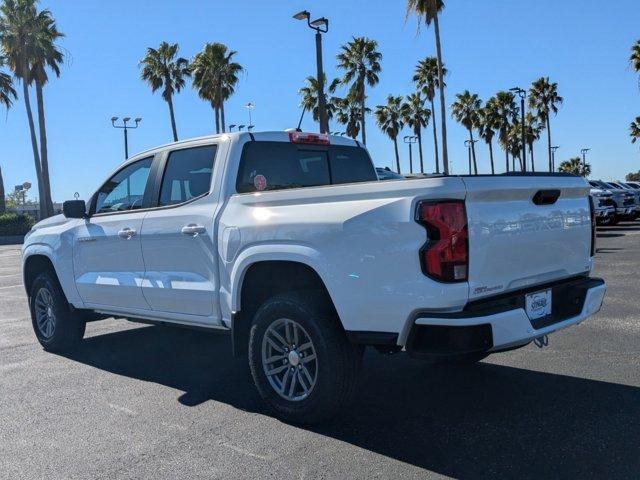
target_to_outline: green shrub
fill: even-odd
[[[14,236],[26,234],[31,228],[35,222],[33,218],[26,214],[10,213],[0,214],[0,236]]]

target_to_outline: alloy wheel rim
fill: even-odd
[[[36,321],[40,334],[47,339],[52,337],[55,331],[56,319],[54,309],[54,300],[52,294],[48,289],[43,287],[37,293],[35,299],[35,311]]]
[[[299,323],[287,318],[281,318],[272,322],[266,330],[262,340],[262,364],[264,372],[271,386],[281,398],[291,401],[301,401],[309,396],[317,382],[318,364],[316,352],[313,342],[306,331]]]

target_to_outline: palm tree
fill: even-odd
[[[633,69],[636,73],[640,73],[640,40],[637,40],[633,45],[631,49],[630,62]],[[640,76],[638,80],[639,82],[639,89],[640,87]]]
[[[539,140],[541,133],[544,128],[544,126],[535,115],[528,111],[525,116],[525,122],[526,126],[525,131],[525,137],[527,145],[529,149],[531,159],[532,167],[532,171],[535,172],[535,168],[534,153],[533,145],[535,141]]]
[[[436,89],[438,89],[440,84],[438,72],[438,61],[436,57],[427,57],[420,61],[416,67],[413,79],[417,87],[426,97],[430,103],[432,115],[432,123],[435,153],[436,173],[440,173],[439,162],[437,133],[434,101]],[[443,65],[443,78],[448,73],[446,68]]]
[[[469,139],[471,147],[474,170],[476,174],[478,173],[474,141],[473,130],[478,126],[479,120],[479,112],[482,107],[482,103],[477,94],[471,94],[467,89],[463,93],[455,95],[457,100],[452,104],[452,114],[453,118],[465,127],[469,133]]]
[[[47,80],[46,67],[51,68],[55,74],[59,75],[59,65],[64,58],[53,42],[63,35],[58,31],[50,11],[46,9],[38,12],[36,6],[36,0],[5,0],[0,7],[0,43],[8,65],[15,77],[21,81],[29,128],[40,202],[40,213],[42,218],[51,216],[53,212],[49,179],[46,134],[42,88]],[[29,92],[29,86],[35,82],[39,117],[39,127],[41,145],[39,150]]]
[[[319,86],[317,77],[313,76],[309,76],[305,78],[305,87],[300,88],[298,92],[301,98],[300,106],[303,108],[303,113],[310,110],[313,120],[319,122],[320,117],[319,112]],[[333,117],[334,103],[332,98],[332,101],[326,103],[326,109],[327,119],[331,119]],[[339,82],[340,81],[334,80],[329,87],[329,92],[334,92]],[[325,75],[324,81],[324,85],[328,85],[327,84]]]
[[[226,45],[219,43],[207,43],[202,51],[195,56],[191,65],[191,71],[193,78],[193,87],[197,89],[200,97],[210,102],[214,110],[216,130],[217,134],[226,130],[225,119],[224,103],[235,91],[235,87],[239,79],[238,75],[244,70],[240,64],[232,61],[237,52],[229,49]]]
[[[548,77],[541,77],[532,84],[529,91],[529,107],[535,111],[541,122],[545,125],[547,130],[548,150],[549,171],[552,171],[551,133],[550,124],[550,117],[551,113],[556,114],[558,110],[558,106],[563,103],[563,98],[557,94],[557,83],[550,83]]]
[[[514,94],[506,91],[500,91],[486,102],[495,112],[496,127],[498,131],[498,135],[499,143],[505,151],[505,161],[506,171],[509,172],[509,142],[508,138],[512,123],[514,122],[519,110],[516,104]]]
[[[350,87],[350,93],[360,105],[361,115],[361,127],[362,141],[366,146],[366,137],[365,118],[367,110],[366,105],[366,86],[374,87],[379,81],[379,74],[381,70],[380,62],[382,58],[382,54],[377,51],[377,41],[363,37],[354,37],[351,41],[341,47],[342,52],[337,55],[338,64],[338,68],[344,70],[344,72],[341,82],[346,85],[352,83]]]
[[[328,104],[328,113],[335,114],[335,118],[338,123],[346,126],[346,134],[351,138],[356,139],[360,132],[361,106],[351,93],[344,98],[336,97],[332,97],[330,102]],[[370,111],[368,108],[366,114]]]
[[[489,102],[479,111],[478,118],[478,125],[479,137],[483,139],[487,144],[489,148],[490,161],[491,165],[491,173],[495,175],[495,170],[492,143],[493,139],[499,126],[499,121],[497,112],[495,102]]]
[[[406,107],[403,104],[403,96],[398,96],[388,95],[386,105],[380,105],[376,107],[375,114],[376,121],[380,129],[393,141],[395,153],[397,172],[401,173],[400,161],[397,140],[398,135],[404,126],[403,119],[406,115],[405,111]]]
[[[640,140],[640,116],[639,116],[635,118],[635,120],[631,122],[630,127],[630,132],[631,142],[634,143],[639,140]]]
[[[512,158],[512,171],[516,171],[515,159],[517,158],[518,160],[520,171],[524,170],[523,166],[522,157],[522,126],[520,122],[516,122],[511,125],[508,133],[507,140],[507,148],[511,154]]]
[[[571,173],[571,174],[588,177],[591,172],[591,168],[589,163],[585,164],[583,169],[582,159],[579,157],[574,157],[570,159],[561,163],[558,169],[559,172]]]
[[[444,0],[407,0],[407,13],[411,11],[415,12],[419,19],[419,23],[422,19],[428,27],[433,22],[435,36],[440,99],[441,117],[443,165],[445,174],[449,173],[447,144],[446,125],[445,94],[444,92],[445,86],[443,79],[445,74],[442,57],[439,22],[439,15],[444,7]]]
[[[56,40],[65,36],[58,30],[54,20],[47,10],[38,15],[37,27],[35,31],[35,41],[32,50],[32,60],[30,76],[30,83],[35,83],[39,126],[39,133],[42,173],[47,204],[46,211],[47,216],[53,216],[53,204],[51,198],[51,192],[48,162],[48,152],[43,93],[43,87],[48,81],[47,68],[51,69],[56,77],[60,77],[60,66],[64,60],[64,56],[55,44]]]
[[[184,58],[180,57],[176,58],[178,50],[178,44],[170,44],[163,41],[157,49],[148,47],[145,56],[139,63],[139,67],[142,67],[141,79],[147,82],[154,93],[162,87],[162,97],[168,104],[173,137],[174,141],[178,141],[178,137],[174,111],[173,98],[174,93],[178,93],[185,85],[185,79],[190,76],[189,62]]]
[[[420,164],[420,169],[421,173],[424,173],[424,167],[422,143],[422,129],[426,127],[431,117],[431,111],[427,108],[425,108],[425,101],[420,92],[416,92],[407,96],[407,101],[403,107],[403,122],[411,128],[418,141]]]
[[[0,104],[4,106],[7,110],[13,105],[13,100],[17,98],[17,94],[12,85],[12,80],[11,76],[1,71],[0,72]],[[0,166],[0,215],[6,211],[5,194],[1,165]],[[0,67],[4,66],[4,59],[0,56]]]

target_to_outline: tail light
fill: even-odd
[[[428,241],[420,251],[420,258],[422,270],[424,274],[436,280],[446,282],[457,282],[466,281],[468,277],[468,230],[466,213],[463,201],[454,200],[432,202],[422,202],[417,205],[417,221],[427,229]]]
[[[590,255],[592,258],[595,254],[596,244],[596,217],[593,197],[590,194],[589,199],[590,214],[591,226],[591,238]]]
[[[289,133],[289,138],[291,143],[300,144],[325,145],[330,145],[330,139],[328,135],[324,134],[307,133],[303,132],[294,131]]]

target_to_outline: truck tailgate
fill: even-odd
[[[471,300],[562,279],[589,271],[591,266],[591,225],[587,183],[583,178],[567,176],[492,176],[462,177],[467,189],[466,204],[469,232],[469,299]]]

